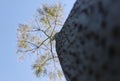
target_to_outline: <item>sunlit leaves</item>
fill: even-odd
[[[19,24],[19,28],[17,29],[18,33],[18,38],[23,39],[27,39],[29,32],[31,28],[32,27],[30,27],[27,25],[23,24]]]
[[[37,59],[35,63],[32,66],[32,67],[34,70],[35,75],[38,77],[45,75],[49,76],[50,79],[55,79],[51,81],[53,81],[58,78],[60,78],[62,77],[62,73],[57,66],[58,63],[55,62],[58,62],[57,55],[55,51],[54,45],[54,41],[53,39],[54,35],[58,29],[57,27],[61,27],[62,22],[62,18],[63,12],[61,4],[59,4],[51,5],[45,4],[37,10],[38,14],[37,15],[35,18],[34,23],[31,24],[33,25],[27,24],[20,24],[17,30],[17,42],[18,48],[17,53],[21,53],[20,57],[21,59],[21,55],[23,59],[24,54],[32,54],[37,55]],[[49,69],[52,68],[52,70]]]
[[[27,46],[26,42],[24,40],[20,40],[19,43],[18,47],[19,46],[21,48],[26,48]]]
[[[36,63],[32,66],[35,71],[36,76],[39,77],[41,76],[39,75],[43,75],[46,74],[46,68],[42,68],[44,67],[46,67],[44,66],[48,63],[44,61],[48,58],[46,56],[48,55],[42,55],[38,58],[40,59],[37,59]]]
[[[44,55],[39,55],[41,56],[37,58],[39,59],[37,59],[35,64],[32,65],[34,66],[32,66],[35,71],[36,76],[39,77],[41,76],[39,75],[43,75],[47,73],[46,69],[47,71],[46,67],[45,69],[46,65],[48,65],[50,60],[51,60],[49,56],[47,55],[49,54],[42,54]]]
[[[56,24],[54,23],[58,23],[57,24],[61,23],[62,11],[63,11],[62,8],[61,4],[50,5],[46,4],[44,5],[42,5],[42,7],[38,9],[39,18],[40,24],[41,22],[43,26],[46,27],[50,27]],[[56,20],[57,17],[57,22]]]
[[[35,68],[35,73],[38,78],[42,72],[43,74],[44,69],[43,71],[43,66],[40,64],[35,64],[31,67],[33,67],[34,70]]]

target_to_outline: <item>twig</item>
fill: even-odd
[[[54,56],[54,57],[46,59],[41,65],[43,65],[48,61],[55,58],[59,58],[56,56]]]
[[[27,41],[24,41],[36,47],[39,47],[37,45],[31,42]]]

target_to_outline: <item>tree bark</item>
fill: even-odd
[[[120,8],[120,0],[77,0],[74,6],[69,15],[69,16],[60,32],[55,35],[56,45],[56,50],[64,73],[67,80],[68,81],[120,81]]]

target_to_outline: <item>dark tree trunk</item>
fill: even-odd
[[[120,81],[120,0],[77,0],[71,12],[62,29],[59,33],[55,35],[56,43],[56,49],[61,65],[67,81]]]

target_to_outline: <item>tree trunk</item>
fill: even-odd
[[[56,45],[56,49],[61,65],[67,81],[120,81],[120,8],[120,0],[77,0],[72,10],[71,11],[69,16],[64,25],[62,29],[59,33],[55,35]]]

